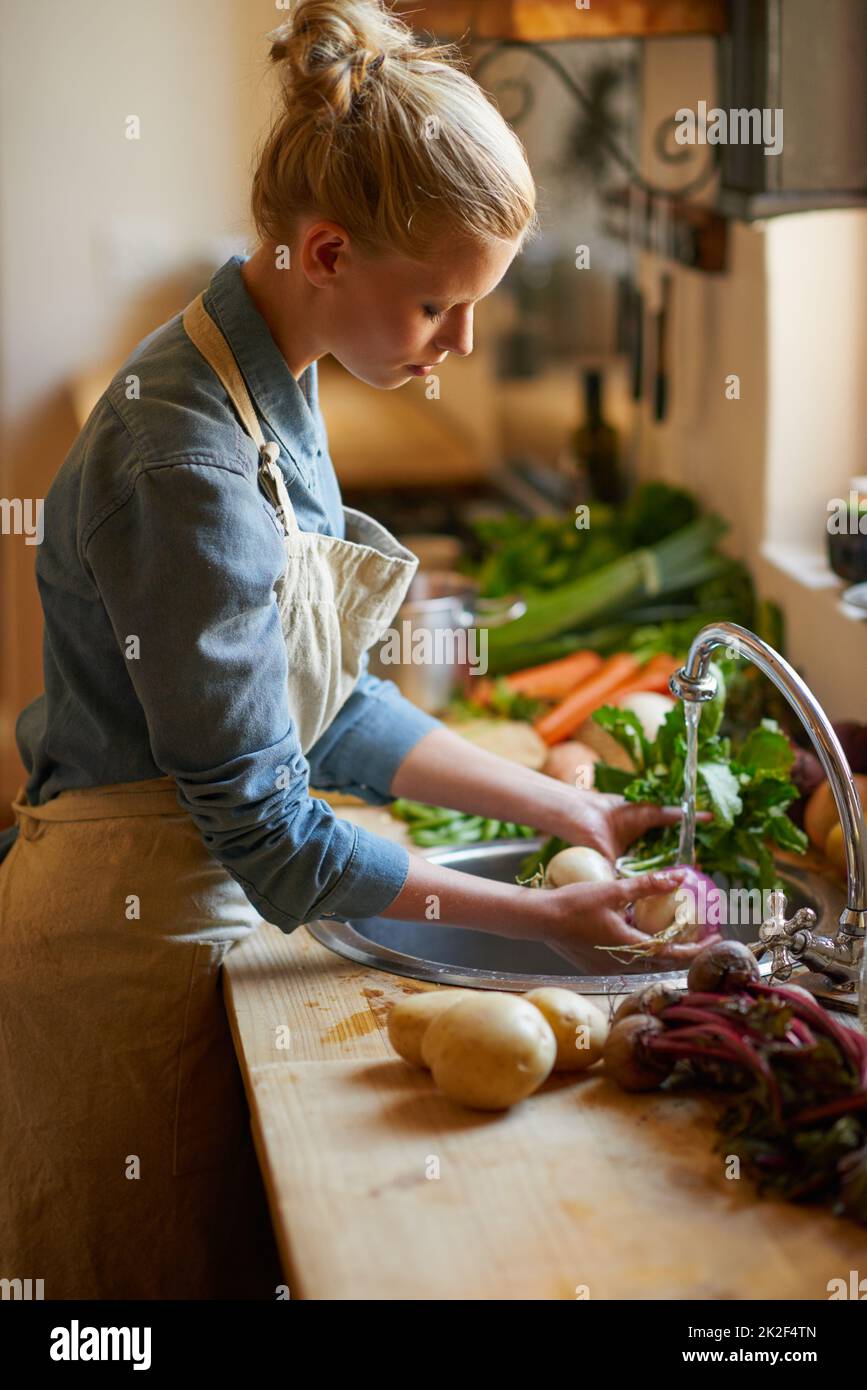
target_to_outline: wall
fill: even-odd
[[[730,222],[730,265],[725,276],[702,275],[684,268],[673,268],[673,367],[669,418],[656,425],[644,404],[638,429],[640,471],[691,487],[731,523],[726,547],[750,563],[762,594],[782,604],[787,617],[789,658],[809,683],[831,717],[864,717],[867,647],[864,623],[845,617],[839,607],[839,585],[821,569],[827,499],[841,494],[851,474],[867,471],[867,392],[867,211],[845,210],[792,215],[757,224]],[[659,40],[645,46],[644,172],[656,182],[674,184],[699,167],[708,147],[694,147],[686,172],[661,164],[650,144],[657,122],[680,107],[716,99],[713,43],[707,39]],[[645,254],[641,269],[643,287],[653,294],[660,262]],[[740,378],[740,400],[726,400],[724,379],[732,372]],[[713,184],[697,198],[710,200]]]

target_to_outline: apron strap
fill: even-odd
[[[217,375],[234,405],[244,427],[257,446],[260,456],[259,474],[266,479],[265,490],[280,513],[285,532],[296,544],[300,544],[300,530],[285,484],[282,472],[276,461],[279,456],[279,447],[274,441],[266,442],[240,369],[228,343],[218,326],[204,307],[202,292],[183,311],[183,325],[187,334]]]

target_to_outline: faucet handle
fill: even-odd
[[[810,942],[811,933],[817,922],[816,912],[808,907],[798,908],[790,920],[785,917],[787,902],[785,894],[778,889],[769,894],[769,915],[763,922],[759,931],[760,940],[751,946],[758,957],[770,950],[772,960],[771,979],[778,978],[781,982],[790,978],[794,966],[799,963],[802,952]]]

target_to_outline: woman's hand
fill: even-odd
[[[654,938],[627,923],[622,914],[629,903],[638,899],[675,891],[684,878],[684,870],[668,870],[605,882],[577,884],[555,889],[533,890],[545,895],[546,921],[538,934],[545,944],[569,961],[587,971],[588,948],[596,945],[632,947],[649,944]],[[707,936],[701,943],[667,944],[664,950],[657,950],[649,960],[664,957],[667,961],[686,964],[714,938]],[[585,948],[579,953],[575,948]]]
[[[621,795],[588,791],[575,791],[575,802],[559,835],[571,844],[587,846],[596,850],[613,862],[627,851],[628,846],[652,828],[674,824],[683,817],[679,807],[663,807],[647,802],[629,802]],[[711,812],[698,812],[697,822],[712,820]]]

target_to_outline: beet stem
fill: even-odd
[[[816,1001],[809,1001],[800,995],[781,987],[768,985],[763,982],[755,982],[753,987],[759,992],[784,998],[800,1017],[804,1017],[818,1029],[836,1041],[845,1058],[851,1061],[860,1087],[867,1088],[867,1037],[836,1022],[828,1012]]]
[[[665,1022],[682,1019],[692,1021],[699,1025],[699,1030],[709,1034],[731,1049],[733,1060],[741,1059],[741,1065],[765,1082],[770,1096],[775,1119],[780,1123],[782,1110],[779,1087],[770,1065],[762,1054],[755,1049],[747,1037],[739,1033],[730,1019],[714,1014],[707,1010],[691,1009],[682,1005],[675,1005],[662,1011],[659,1017]],[[675,1027],[675,1036],[688,1030]]]
[[[851,1111],[867,1107],[867,1092],[861,1091],[818,1106],[811,1107],[791,1117],[789,1123],[793,1126],[800,1126],[818,1120],[847,1113]]]

